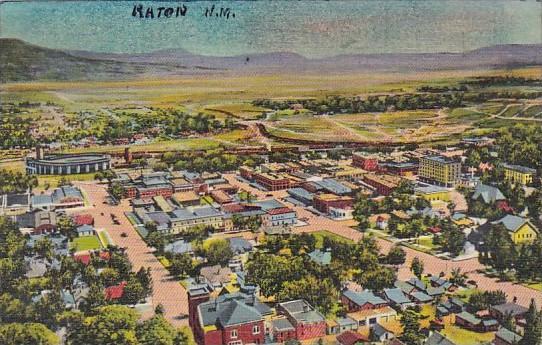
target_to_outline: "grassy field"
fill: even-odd
[[[94,250],[99,249],[101,248],[101,244],[100,239],[96,236],[85,236],[83,237],[78,237],[73,239],[70,243],[70,248],[75,248],[75,251]]]
[[[325,237],[341,242],[348,243],[353,243],[351,240],[325,230],[321,230],[323,231],[312,232],[311,234],[315,237],[316,241],[315,245],[317,249],[318,248],[322,248],[323,246],[323,242]]]
[[[98,231],[98,236],[103,247],[106,247],[112,244],[110,240],[109,239],[108,233],[104,230],[99,232]]]

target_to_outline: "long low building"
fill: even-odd
[[[87,173],[93,173],[107,170],[111,168],[111,158],[109,155],[95,154],[79,154],[75,155],[56,155],[46,156],[42,158],[38,158],[26,157],[26,171],[28,174],[49,175],[65,175]]]

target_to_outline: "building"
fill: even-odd
[[[518,165],[503,164],[505,179],[513,183],[517,183],[525,185],[532,183],[533,179],[536,174],[536,170],[534,169]]]
[[[386,301],[391,305],[397,307],[402,310],[404,310],[415,305],[406,295],[400,288],[389,288],[383,290],[383,296]]]
[[[512,215],[508,215],[498,220],[490,223],[494,225],[498,224],[502,224],[509,232],[511,236],[514,243],[517,244],[532,242],[537,238],[539,234],[539,230],[535,226],[528,218],[523,218],[518,216]]]
[[[272,327],[272,332],[273,340],[278,343],[283,343],[294,338],[295,340],[296,332],[295,328],[286,317],[282,317],[280,318],[274,319],[271,321]]]
[[[385,300],[377,296],[370,291],[366,290],[362,292],[358,292],[350,290],[346,290],[342,292],[340,298],[341,304],[346,307],[347,312],[354,312],[362,310],[382,308],[387,306],[388,304]]]
[[[351,345],[360,344],[366,342],[368,339],[364,337],[359,333],[351,331],[347,331],[337,336],[337,342],[341,345]]]
[[[297,220],[297,215],[295,211],[287,207],[276,208],[267,210],[265,214],[262,215],[262,225],[267,227],[284,226],[290,226],[296,224]]]
[[[23,214],[28,211],[30,211],[30,193],[23,193],[21,194],[10,194],[0,195],[0,215],[14,216]]]
[[[80,207],[84,206],[84,198],[79,189],[75,187],[69,186],[63,186],[56,189],[50,194],[33,195],[31,201],[33,208],[37,208],[42,210],[49,211],[72,208]]]
[[[179,233],[196,226],[210,226],[217,230],[224,229],[224,216],[221,212],[210,206],[198,206],[196,207],[190,207],[175,209],[174,211],[167,213],[170,220],[172,233]]]
[[[377,323],[371,327],[370,333],[370,337],[372,341],[375,341],[383,343],[392,339],[396,337],[394,333],[383,326]]]
[[[493,342],[491,343],[494,345],[518,345],[521,340],[522,338],[523,337],[503,327],[501,327],[495,334],[495,338]]]
[[[241,293],[234,293],[221,295],[210,301],[210,291],[203,285],[197,285],[190,288],[188,292],[189,300],[189,324],[192,329],[196,343],[200,345],[222,345],[265,344],[265,317],[271,314],[271,309],[260,301],[253,295]]]
[[[392,308],[386,305],[386,307],[374,309],[367,309],[347,314],[349,318],[353,319],[357,322],[359,327],[369,327],[374,325],[378,323],[386,323],[397,319],[397,312]]]
[[[528,309],[522,306],[515,303],[506,303],[501,305],[491,306],[489,312],[492,317],[498,320],[502,321],[509,315],[513,317],[517,321],[524,319],[528,311]]]
[[[290,182],[289,178],[284,175],[280,174],[264,173],[254,173],[253,176],[256,183],[257,183],[269,191],[274,191],[286,189],[290,188]]]
[[[430,185],[415,187],[415,194],[420,197],[430,202],[435,201],[439,201],[450,202],[450,193],[448,189],[436,186]]]
[[[398,186],[401,180],[401,178],[397,176],[393,175],[384,175],[368,174],[363,177],[363,182],[375,188],[376,192],[381,195],[387,196],[391,194]]]
[[[296,339],[300,341],[326,336],[326,331],[327,325],[324,316],[313,308],[309,303],[304,300],[295,300],[293,301],[285,302],[277,304],[277,311],[288,319],[295,329]]]
[[[332,194],[322,194],[314,196],[313,200],[313,204],[314,208],[323,213],[329,214],[331,208],[344,209],[352,208],[353,204],[353,198],[348,196],[340,196]]]
[[[434,332],[427,338],[423,344],[426,345],[458,345],[439,333],[438,332]]]
[[[361,153],[354,153],[352,157],[352,165],[360,168],[367,171],[376,171],[379,169],[379,165],[378,158],[375,156],[366,155]]]
[[[419,167],[418,163],[408,162],[399,162],[401,163],[389,162],[391,163],[386,163],[382,166],[388,174],[408,177],[417,174]]]
[[[499,327],[498,321],[494,319],[481,319],[476,316],[465,311],[455,315],[455,324],[462,327],[472,331],[479,332],[486,332],[497,331]]]
[[[101,171],[109,170],[111,167],[111,158],[109,155],[95,154],[79,154],[75,155],[53,155],[35,158],[27,157],[25,161],[27,174],[48,175],[65,175],[85,173],[95,173]],[[41,156],[39,153],[37,156]]]
[[[420,159],[418,175],[422,181],[446,187],[454,187],[459,182],[461,174],[461,163],[445,156],[440,156],[427,156]]]
[[[200,205],[200,199],[199,195],[192,190],[191,191],[179,192],[174,193],[172,196],[172,200],[176,202],[179,206],[185,206],[183,207],[191,206],[195,206]]]

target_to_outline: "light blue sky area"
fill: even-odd
[[[149,20],[132,18],[131,13],[135,1],[41,2],[3,3],[0,7],[0,36],[18,38],[39,45],[53,48],[113,52],[133,53],[175,48],[181,48],[197,54],[224,56],[283,51],[294,52],[309,57],[318,57],[348,54],[402,52],[458,52],[492,45],[516,43],[521,44],[542,43],[541,17],[542,3],[534,0],[519,1],[509,0],[442,0],[298,1],[223,1],[215,2],[201,1],[184,3],[188,8],[187,17]],[[210,19],[203,17],[204,9],[213,3],[218,7],[230,7],[236,15],[235,19]],[[146,6],[177,6],[181,2],[140,2]]]

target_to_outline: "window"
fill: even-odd
[[[254,325],[252,331],[253,334],[259,334],[260,332],[260,330],[259,325]]]
[[[238,333],[236,329],[235,329],[231,331],[231,338],[236,338],[238,337]]]
[[[242,345],[242,341],[240,340],[235,340],[237,341],[232,341],[227,344],[229,345]]]

